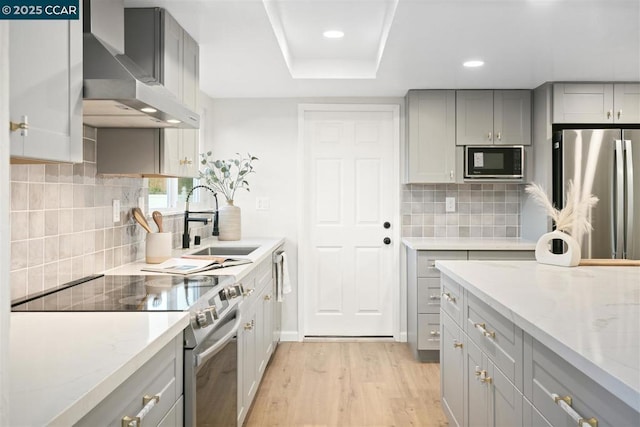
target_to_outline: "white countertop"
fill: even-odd
[[[179,257],[185,254],[190,254],[210,246],[223,246],[227,247],[232,246],[240,247],[253,246],[259,246],[259,248],[247,256],[228,256],[231,258],[245,258],[250,259],[252,263],[205,271],[197,273],[199,275],[229,275],[234,276],[237,281],[247,275],[258,263],[271,256],[272,251],[285,242],[283,238],[254,238],[244,239],[237,241],[220,241],[215,238],[203,239],[201,245],[192,247],[188,249],[174,249],[173,253],[173,257]],[[142,271],[140,269],[153,264],[147,264],[143,261],[137,261],[105,271],[104,274],[109,275],[157,275],[162,273]]]
[[[526,240],[517,238],[426,238],[406,237],[401,240],[405,245],[411,249],[418,250],[531,250],[535,250],[536,242]]]
[[[640,267],[580,267],[568,268],[539,264],[534,261],[436,261],[436,267],[476,295],[541,343],[545,345],[636,410],[640,411]]]
[[[9,426],[71,425],[78,421],[182,331],[188,325],[189,317],[187,313],[170,312],[66,313],[11,313],[10,344],[10,379],[9,400],[10,413]]]

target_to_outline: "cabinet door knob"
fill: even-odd
[[[501,141],[501,132],[498,132],[496,135],[496,137],[498,141]]]
[[[622,109],[620,109],[617,113],[617,118],[620,119],[622,114]]]
[[[491,141],[492,141],[493,132],[492,134],[491,130],[489,133],[488,131],[488,140]]]
[[[24,115],[26,116],[22,116],[22,122],[19,123],[17,122],[10,121],[10,131],[13,132],[19,130],[21,131],[21,136],[27,136],[29,127],[28,122],[28,116]]]
[[[607,119],[611,119],[612,115],[612,110],[608,110],[610,111],[607,111]]]

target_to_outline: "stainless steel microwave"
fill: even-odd
[[[465,167],[464,178],[472,180],[475,179],[509,179],[518,180],[523,178],[524,156],[524,146],[465,146]]]

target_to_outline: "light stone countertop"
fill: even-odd
[[[251,259],[252,263],[217,269],[204,271],[197,273],[199,275],[230,275],[239,280],[246,276],[256,265],[271,255],[272,251],[285,242],[283,238],[252,238],[242,239],[238,241],[220,241],[216,238],[208,238],[202,240],[201,246],[193,246],[188,249],[174,249],[172,257],[177,258],[185,254],[190,254],[210,246],[222,246],[227,247],[234,246],[238,247],[259,246],[259,248],[247,256],[228,256],[231,258],[246,258]],[[143,261],[138,261],[127,264],[105,271],[104,275],[153,275],[164,274],[155,272],[141,271],[143,267],[156,264],[147,264]]]
[[[418,250],[531,250],[535,250],[536,242],[517,238],[430,238],[406,237],[402,239],[403,244],[411,249]]]
[[[114,313],[98,312],[50,313],[37,312],[21,313],[15,312],[11,314],[9,388],[10,426],[72,425],[78,421],[180,333],[188,325],[189,317],[187,313],[173,312],[123,312]]]
[[[636,410],[640,412],[640,267],[576,267],[570,268],[539,264],[534,261],[436,261],[436,268],[476,295],[531,336],[546,346]]]

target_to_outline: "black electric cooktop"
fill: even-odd
[[[93,276],[59,286],[58,288],[35,295],[28,296],[12,303],[12,311],[186,311],[200,298],[219,284],[233,284],[233,278],[229,276],[171,276],[141,275],[139,276]]]

